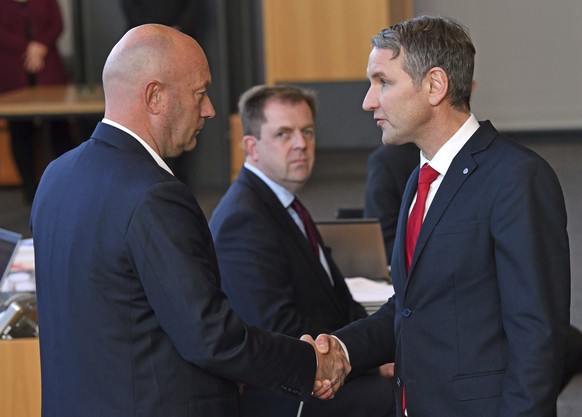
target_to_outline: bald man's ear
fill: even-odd
[[[429,103],[434,106],[438,105],[447,97],[448,93],[448,77],[446,73],[442,68],[438,67],[432,67],[428,72],[425,78],[429,83],[430,88],[429,95]]]
[[[149,82],[146,86],[144,92],[144,105],[150,113],[154,114],[158,114],[161,112],[161,108],[163,104],[162,95],[162,87],[159,82],[154,80]]]
[[[244,135],[242,141],[245,152],[246,158],[252,160],[250,161],[257,162],[258,160],[258,155],[256,149],[256,145],[258,140],[255,136],[251,135]]]

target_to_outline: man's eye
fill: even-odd
[[[281,131],[277,133],[276,136],[278,139],[287,140],[291,137],[291,133],[287,131]]]

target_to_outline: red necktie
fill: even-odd
[[[418,184],[417,196],[415,204],[410,214],[407,225],[406,238],[406,256],[407,270],[409,270],[420,230],[422,225],[424,214],[426,200],[431,183],[438,177],[439,173],[427,164],[425,164],[420,170]]]
[[[423,221],[426,201],[429,189],[432,182],[438,177],[439,173],[427,164],[425,164],[420,170],[418,184],[417,197],[415,203],[408,219],[406,235],[406,256],[407,270],[409,270],[420,230]],[[402,391],[402,405],[403,415],[407,416],[406,409],[406,399],[405,390],[403,386]]]
[[[308,211],[296,197],[291,204],[291,207],[296,211],[300,218],[304,226],[307,237],[315,253],[319,255],[319,249],[316,229],[313,221]]]

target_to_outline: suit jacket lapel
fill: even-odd
[[[406,268],[406,229],[408,218],[408,214],[412,201],[417,190],[419,171],[419,166],[412,173],[406,185],[402,200],[395,239],[394,251],[391,262],[391,268],[393,283],[396,289],[400,288],[405,289],[407,282],[408,274]]]
[[[464,182],[471,174],[477,166],[470,153],[464,147],[455,158],[449,168],[432,202],[422,225],[418,238],[409,273],[413,272],[416,263],[424,247],[446,209]]]
[[[340,307],[337,303],[337,296],[333,293],[334,289],[331,284],[328,276],[319,259],[314,252],[309,242],[303,234],[285,208],[273,192],[264,182],[248,169],[243,168],[240,172],[237,180],[247,184],[258,196],[261,202],[266,205],[266,210],[280,227],[283,233],[289,236],[293,241],[297,243],[304,260],[313,270],[314,279],[320,280],[325,289],[329,294],[332,301],[339,309]],[[338,275],[337,268],[330,259],[326,255],[334,281],[338,284],[335,275]],[[323,249],[322,241],[318,232],[318,240]]]
[[[454,158],[433,200],[425,218],[420,233],[408,276],[412,274],[416,264],[430,236],[449,205],[466,180],[478,166],[473,155],[486,149],[498,133],[489,122],[484,122]],[[408,182],[403,202],[403,206],[407,213],[417,188],[418,172],[415,171]],[[407,216],[402,216],[399,220],[399,240],[403,249],[399,251],[398,260],[402,262],[403,271],[405,271],[405,238]],[[401,226],[401,221],[405,223]]]

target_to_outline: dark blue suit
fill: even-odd
[[[354,371],[395,358],[397,390],[406,387],[407,408],[411,416],[483,417],[504,416],[520,417],[553,416],[558,393],[565,340],[569,322],[570,282],[569,251],[563,195],[555,173],[539,156],[499,135],[490,123],[484,122],[453,160],[428,211],[421,230],[409,274],[405,265],[405,237],[407,214],[416,190],[418,168],[414,171],[406,187],[397,230],[392,266],[395,296],[372,317],[335,332],[347,346]]]
[[[160,167],[138,141],[114,127],[100,122],[90,139],[50,164],[44,174],[33,206],[31,219],[36,261],[42,376],[42,417],[142,416],[149,417],[238,416],[238,392],[234,380],[268,387],[300,399],[309,398],[315,372],[315,358],[312,347],[300,341],[268,334],[262,330],[246,326],[230,308],[225,295],[219,290],[220,278],[213,245],[204,214],[186,186]]]
[[[210,226],[215,243],[222,277],[222,286],[235,310],[247,322],[266,329],[297,337],[307,333],[315,338],[318,334],[330,332],[366,315],[365,309],[353,299],[342,275],[329,253],[326,258],[334,285],[308,241],[273,191],[256,175],[244,167],[216,208],[210,221]],[[304,405],[302,416],[325,416],[348,415],[354,417],[376,417],[393,415],[394,409],[390,379],[382,377],[376,372],[347,382],[332,401],[311,400]],[[296,416],[300,402],[254,387],[246,387],[241,399],[243,417]],[[325,244],[319,236],[321,248]]]

